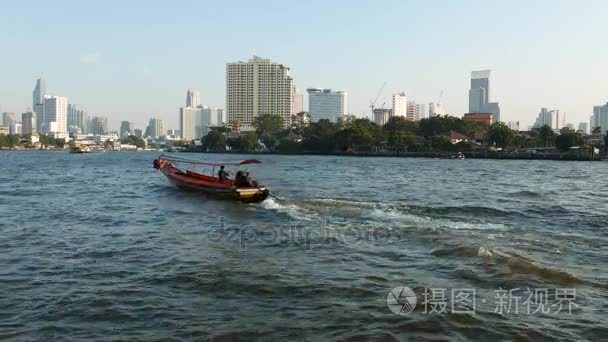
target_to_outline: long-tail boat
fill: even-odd
[[[247,184],[243,185],[238,180],[228,179],[221,179],[215,176],[215,169],[222,166],[237,166],[261,163],[259,160],[252,159],[235,162],[217,163],[205,162],[192,159],[161,155],[155,159],[153,164],[154,168],[162,172],[173,185],[180,189],[184,190],[201,192],[215,197],[240,201],[246,203],[251,203],[264,201],[270,194],[269,189],[260,185],[254,180]],[[212,168],[212,174],[208,175],[183,168],[175,165],[202,165]]]

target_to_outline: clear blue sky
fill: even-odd
[[[274,1],[58,1],[1,1],[0,7],[0,105],[3,111],[21,112],[31,105],[31,94],[38,76],[46,78],[50,93],[63,96],[93,114],[108,115],[111,128],[117,128],[120,120],[127,118],[143,128],[150,116],[165,118],[167,128],[177,127],[179,106],[183,106],[187,87],[200,90],[203,104],[223,108],[225,104],[225,62],[247,60],[254,53],[289,65],[299,88],[324,87],[349,91],[349,112],[360,116],[367,115],[369,102],[385,80],[388,84],[378,104],[389,101],[391,92],[404,91],[416,100],[425,103],[436,99],[443,89],[443,101],[450,114],[461,116],[467,109],[470,70],[493,69],[491,99],[501,103],[503,121],[520,120],[526,126],[532,123],[541,106],[566,111],[568,123],[587,122],[593,106],[608,102],[608,1],[440,1]]]

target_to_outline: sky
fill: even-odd
[[[400,1],[309,0],[305,1],[112,1],[0,1],[0,110],[21,113],[31,106],[36,78],[46,78],[48,93],[65,97],[91,115],[108,116],[110,129],[118,129],[121,120],[133,121],[137,128],[144,128],[149,118],[155,116],[165,119],[165,128],[178,128],[178,108],[184,105],[187,88],[201,91],[201,102],[212,107],[225,108],[225,63],[250,59],[253,54],[289,65],[292,76],[301,92],[310,86],[348,91],[349,112],[358,116],[370,116],[369,103],[387,81],[376,105],[390,106],[391,93],[403,91],[415,101],[426,104],[439,98],[451,115],[460,116],[468,110],[468,93],[471,70],[492,69],[490,100],[501,102],[501,121],[520,121],[523,129],[533,123],[541,107],[564,111],[568,123],[588,122],[594,105],[608,103],[608,1],[533,1],[444,1],[440,0]]]

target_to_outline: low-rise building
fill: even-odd
[[[491,113],[467,113],[465,114],[464,115],[464,120],[467,121],[477,121],[486,123],[487,125],[491,125],[493,122],[493,114]]]

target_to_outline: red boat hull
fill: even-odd
[[[166,176],[170,183],[180,189],[188,191],[202,192],[215,197],[240,201],[246,203],[251,203],[260,202],[266,199],[269,195],[269,190],[263,187],[255,187],[237,188],[232,180],[228,180],[222,181],[218,178],[205,175],[190,171],[183,171],[176,168],[169,162],[160,160],[158,169]]]

